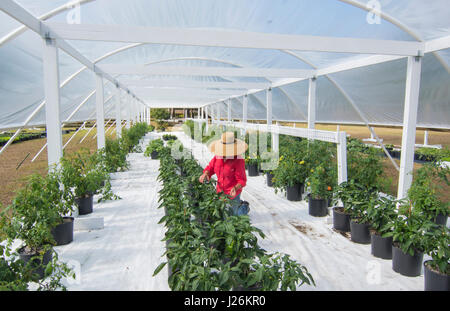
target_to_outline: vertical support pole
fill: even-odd
[[[247,123],[248,119],[248,96],[246,93],[243,98],[243,118],[242,120],[244,124],[244,127]],[[245,138],[246,133],[246,129],[244,128],[242,132],[242,134]]]
[[[424,133],[424,146],[428,146],[428,130],[425,130]]]
[[[126,105],[126,118],[127,118],[126,123],[126,127],[128,130],[131,126],[131,106],[133,98],[134,97],[131,97]]]
[[[148,115],[148,124],[151,125],[151,109],[149,106],[148,110],[149,114]]]
[[[405,198],[412,182],[412,176],[414,160],[414,154],[416,131],[417,116],[419,100],[421,69],[422,57],[408,56],[406,83],[403,123],[402,146],[400,164],[400,171],[397,197],[400,199]]]
[[[209,106],[205,106],[204,108],[205,114],[205,118],[206,124],[205,129],[207,133],[209,129],[209,124],[208,109]]]
[[[338,184],[340,184],[347,181],[347,160],[346,139],[346,132],[338,132],[336,133],[337,137],[337,151],[338,173]]]
[[[272,124],[272,89],[270,88],[266,90],[266,101],[267,119],[267,126],[269,132]]]
[[[59,69],[58,66],[59,60],[58,49],[55,40],[46,37],[43,42],[43,70],[44,86],[46,101],[45,107],[46,117],[46,123],[48,154],[48,165],[51,170],[54,165],[59,166],[59,162],[63,155],[62,142],[62,133],[60,117]]]
[[[103,78],[100,74],[96,74],[96,107],[97,129],[97,149],[105,148],[105,135],[104,112],[104,89]]]
[[[121,114],[121,98],[120,89],[117,85],[116,87],[116,134],[117,138],[120,138],[121,136],[122,130],[121,132],[122,126],[121,128],[122,123]]]
[[[231,99],[228,99],[227,102],[227,116],[228,122],[231,122]]]
[[[272,140],[272,151],[277,152],[279,151],[279,123],[280,122],[276,121],[276,130],[271,132]]]
[[[217,108],[218,122],[222,121],[221,120],[221,114],[220,103],[217,104]]]
[[[317,79],[314,77],[309,79],[309,83],[308,102],[308,129],[314,129],[315,127],[316,113],[316,83]]]
[[[243,102],[243,123],[247,123],[248,117],[248,95],[246,95],[248,94],[244,95]]]

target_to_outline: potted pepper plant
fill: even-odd
[[[336,184],[336,175],[334,167],[327,167],[326,162],[323,165],[316,167],[306,181],[309,190],[308,199],[309,214],[318,217],[322,217],[328,215],[328,202],[332,197],[333,193],[333,189]]]
[[[10,213],[4,213],[0,219],[0,225],[1,233],[8,239],[8,245],[11,245],[14,240],[20,240],[22,246],[18,248],[18,253],[24,264],[30,266],[33,275],[33,279],[41,279],[47,275],[46,268],[52,265],[52,259],[55,255],[53,247],[56,243],[54,237],[54,229],[60,225],[64,225],[62,212],[63,213],[71,210],[71,200],[65,201],[68,196],[60,189],[58,181],[54,174],[50,174],[45,177],[35,174],[31,175],[27,183],[17,194],[9,208]]]
[[[260,157],[256,154],[258,153],[252,153],[251,155],[247,155],[245,159],[245,163],[247,168],[248,174],[248,176],[252,177],[253,176],[258,176],[259,174],[259,165],[261,161]]]
[[[427,254],[431,257],[431,260],[426,260],[424,263],[424,287],[425,291],[450,291],[450,247],[449,249],[450,241],[449,228],[442,226],[437,226],[427,232],[428,237],[425,249]]]
[[[151,156],[152,159],[158,159],[159,155],[159,151],[160,153],[164,146],[164,143],[162,139],[155,139],[151,141],[147,147],[144,153],[145,156]]]
[[[445,202],[442,196],[444,192],[442,184],[450,186],[448,178],[450,175],[450,168],[434,163],[429,164],[425,164],[416,171],[412,184],[408,192],[408,196],[414,208],[422,213],[424,217],[436,223],[437,224],[445,226],[450,212],[450,202]]]
[[[371,252],[374,257],[385,259],[392,259],[392,236],[386,236],[387,233],[392,231],[393,227],[393,223],[397,216],[397,210],[396,208],[398,201],[387,196],[385,197],[380,197],[370,204],[367,209],[368,218],[371,225],[370,231],[371,247]]]
[[[393,230],[385,234],[386,237],[393,236],[392,261],[392,266],[394,271],[406,276],[419,276],[421,272],[423,257],[425,249],[426,233],[434,224],[430,221],[422,216],[418,211],[412,209],[411,202],[406,207],[406,212],[405,210],[405,206],[401,207],[399,214],[393,222]]]
[[[61,159],[61,167],[60,171],[62,183],[66,189],[72,189],[75,201],[78,207],[79,215],[84,215],[92,213],[93,209],[93,196],[98,190],[102,188],[102,185],[105,181],[105,176],[104,171],[97,166],[95,157],[90,156],[89,151],[83,151],[78,152],[71,156],[66,156]]]
[[[304,184],[306,179],[307,169],[307,163],[303,160],[299,160],[295,157],[290,155],[282,155],[279,160],[278,167],[274,171],[274,177],[273,177],[275,192],[282,190],[286,190],[287,199],[291,201],[299,201],[302,199],[302,195],[304,191]]]

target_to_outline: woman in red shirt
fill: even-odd
[[[222,134],[221,139],[213,142],[209,146],[209,150],[215,155],[207,167],[203,170],[203,174],[200,176],[199,180],[202,184],[207,178],[208,182],[214,174],[217,176],[217,185],[216,189],[217,193],[223,192],[228,195],[231,200],[231,207],[234,215],[239,215],[248,214],[249,208],[247,202],[239,200],[242,189],[246,184],[245,161],[241,155],[246,151],[248,147],[246,143],[241,140],[235,138],[233,132],[226,132]]]

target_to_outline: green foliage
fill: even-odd
[[[57,253],[53,251],[53,259],[49,262],[45,268],[44,277],[42,280],[38,279],[34,273],[34,269],[37,269],[30,262],[26,264],[21,260],[17,258],[18,254],[12,251],[8,245],[6,246],[0,245],[0,291],[25,291],[29,290],[29,284],[35,284],[34,288],[38,291],[44,291],[67,290],[61,282],[63,278],[70,277],[74,278],[75,274],[66,264],[59,262]],[[37,256],[33,259],[37,259],[41,256]]]
[[[394,222],[398,215],[396,205],[400,202],[389,197],[380,197],[370,202],[366,209],[368,221],[371,225],[371,228],[376,231],[376,233],[384,237],[385,234],[393,230]]]
[[[427,234],[425,249],[426,252],[432,259],[430,263],[431,267],[444,274],[450,275],[450,241],[449,228],[442,226],[435,226],[434,230],[430,230]]]
[[[151,115],[156,121],[158,131],[159,130],[163,131],[167,128],[168,124],[168,123],[164,121],[170,118],[170,113],[168,109],[162,108],[152,108],[151,111]]]
[[[311,198],[316,199],[327,199],[332,198],[333,194],[333,190],[337,184],[337,172],[336,165],[331,162],[324,162],[319,166],[312,170],[311,175],[306,179],[307,183],[311,197]]]
[[[408,191],[408,196],[414,208],[422,212],[426,218],[431,220],[440,214],[446,215],[450,214],[449,211],[450,203],[442,201],[441,196],[445,191],[443,187],[438,181],[444,182],[448,188],[450,185],[448,178],[450,175],[450,168],[441,166],[437,164],[426,164],[417,170],[413,179],[413,183]]]
[[[178,139],[177,136],[169,134],[165,134],[162,136],[163,140],[167,141],[172,140],[176,140]]]
[[[435,162],[445,161],[443,160],[446,159],[450,158],[450,149],[446,148],[440,149],[435,148],[421,147],[423,148],[418,148],[415,152],[417,155],[419,160]]]
[[[106,178],[105,176],[106,172],[102,171],[97,165],[96,158],[95,156],[91,156],[88,150],[82,149],[81,151],[77,152],[70,156],[66,156],[61,159],[61,175],[62,181],[66,189],[71,189],[72,187],[76,198],[80,198],[92,195],[102,188],[102,182],[104,182]]]
[[[72,211],[73,204],[73,200],[69,192],[62,190],[60,186],[61,182],[58,175],[54,173],[50,173],[43,177],[37,174],[31,175],[28,180],[26,185],[18,191],[9,209],[11,213],[5,213],[0,219],[0,230],[9,240],[20,239],[30,249],[36,252],[42,250],[55,243],[51,233],[52,228],[61,223],[63,215]]]
[[[150,156],[152,152],[161,152],[164,147],[164,143],[163,140],[159,139],[155,139],[151,141],[146,148],[145,152],[144,153],[145,156],[148,157]]]
[[[161,163],[158,179],[164,184],[159,193],[160,208],[165,208],[166,214],[160,221],[167,229],[164,239],[167,243],[167,250],[165,254],[169,260],[156,268],[154,274],[158,274],[167,263],[173,272],[169,277],[169,286],[174,290],[228,290],[241,287],[247,289],[255,285],[262,290],[290,289],[295,290],[297,285],[315,283],[306,268],[291,259],[286,255],[266,253],[258,244],[258,237],[264,238],[264,234],[258,229],[252,226],[248,216],[232,216],[229,207],[229,200],[225,195],[215,193],[214,182],[202,184],[197,181],[203,170],[194,159],[186,159],[176,160],[172,157],[170,148],[165,147],[160,154]]]
[[[418,211],[412,209],[410,204],[405,213],[401,213],[394,219],[393,224],[392,231],[385,234],[386,237],[392,236],[394,245],[400,248],[403,252],[412,256],[417,252],[425,252],[429,242],[426,240],[429,238],[431,230],[435,225],[430,221],[422,216]]]

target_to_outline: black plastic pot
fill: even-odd
[[[350,215],[345,213],[343,210],[343,207],[334,207],[333,210],[333,228],[337,230],[345,232],[349,232],[350,230]]]
[[[74,219],[73,217],[63,217],[63,223],[58,225],[54,228],[52,230],[52,234],[57,246],[61,245],[65,245],[68,244],[73,241],[73,237]]]
[[[417,252],[412,256],[408,254],[403,253],[401,249],[393,245],[392,248],[392,266],[394,271],[400,273],[401,275],[413,277],[420,276],[421,272],[423,257],[423,252]]]
[[[248,167],[248,176],[257,176],[259,175],[258,166],[257,164],[249,164]]]
[[[25,265],[29,265],[32,269],[32,273],[36,278],[36,279],[40,280],[44,278],[46,265],[52,260],[52,251],[51,249],[46,252],[42,257],[42,259],[41,260],[40,255],[36,254],[25,254],[24,252],[24,248],[23,248],[19,250],[19,255],[20,259],[24,262]]]
[[[287,199],[290,201],[300,201],[302,197],[303,189],[304,185],[302,184],[295,184],[295,185],[291,187],[289,186],[286,187]]]
[[[93,212],[93,195],[88,195],[90,196],[80,198],[76,198],[75,201],[78,207],[79,213],[79,215],[85,215],[89,214]]]
[[[375,257],[385,259],[392,259],[392,237],[383,238],[375,232],[371,232],[371,254]]]
[[[438,214],[433,221],[435,223],[438,225],[442,225],[444,226],[446,225],[448,216],[443,214]]]
[[[151,159],[158,159],[159,155],[160,154],[156,151],[152,151],[151,154]]]
[[[273,180],[272,180],[274,176],[272,173],[266,173],[267,182],[267,186],[269,187],[273,187]]]
[[[369,244],[371,243],[370,230],[370,224],[361,224],[351,220],[350,222],[351,240],[356,243],[363,244]]]
[[[428,267],[428,263],[432,262],[430,261],[432,260],[428,260],[424,262],[424,290],[427,291],[449,291],[450,287],[450,276],[445,274],[440,273],[432,270]]]
[[[309,215],[316,217],[323,217],[328,215],[328,199],[313,199],[309,194],[308,196],[309,200],[308,198]]]

